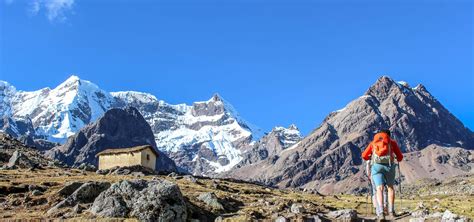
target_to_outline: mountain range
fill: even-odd
[[[26,124],[3,124],[3,132],[17,132],[14,136],[22,136],[27,135],[35,139],[45,139],[52,142],[65,143],[68,137],[78,132],[88,124],[93,123],[108,110],[114,108],[136,107],[151,127],[155,140],[157,148],[173,158],[181,171],[201,175],[209,175],[228,170],[238,163],[242,157],[240,148],[263,136],[261,130],[243,119],[233,107],[220,96],[216,94],[206,101],[196,102],[191,105],[182,104],[172,105],[158,99],[151,94],[131,91],[111,92],[106,92],[90,81],[83,80],[76,76],[72,76],[53,89],[45,88],[30,92],[18,90],[10,84],[4,81],[0,81],[0,116],[4,117],[6,123],[15,123],[20,122]]]
[[[296,126],[276,127],[265,134],[257,127],[244,120],[232,105],[217,94],[206,101],[174,105],[165,102],[150,94],[132,91],[106,92],[93,83],[72,76],[54,89],[46,88],[31,92],[18,90],[7,82],[0,81],[0,114],[4,120],[0,130],[19,136],[27,137],[39,146],[48,140],[65,144],[45,152],[54,157],[64,159],[67,152],[72,156],[65,162],[75,165],[89,157],[76,158],[91,149],[74,148],[71,141],[77,140],[82,129],[95,129],[107,110],[136,108],[151,129],[157,148],[172,159],[180,171],[197,175],[240,178],[279,187],[298,187],[326,192],[358,192],[365,181],[362,170],[364,165],[360,153],[372,139],[374,133],[381,129],[390,129],[394,138],[412,161],[400,165],[407,182],[422,178],[424,171],[442,177],[474,172],[472,166],[474,143],[474,133],[467,128],[453,115],[421,84],[414,87],[405,82],[397,82],[386,76],[381,77],[361,96],[352,101],[344,108],[329,114],[319,126],[306,136],[302,136]]]

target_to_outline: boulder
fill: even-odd
[[[305,211],[305,210],[302,204],[297,203],[293,203],[295,204],[292,204],[290,209],[292,213],[299,214],[304,213]]]
[[[186,205],[179,188],[176,184],[165,180],[155,180],[151,181],[141,180],[125,180],[113,184],[104,192],[97,197],[90,209],[90,212],[97,216],[106,217],[129,217],[136,218],[141,221],[186,221],[187,217],[187,210]]]
[[[31,194],[34,196],[39,196],[44,194],[40,191],[38,190],[33,190]]]
[[[110,187],[110,183],[106,182],[89,182],[83,184],[78,188],[69,196],[65,199],[57,204],[49,210],[48,210],[47,214],[50,215],[55,214],[61,208],[68,207],[72,207],[78,204],[85,203],[89,203],[93,202],[96,197],[102,192]]]
[[[70,182],[66,183],[66,185],[58,191],[58,194],[62,196],[68,196],[70,195],[80,187],[80,186],[84,184],[82,182],[78,182],[72,181],[74,182]]]
[[[327,214],[327,216],[331,218],[336,219],[339,221],[349,221],[356,220],[357,218],[357,213],[355,210],[351,209],[344,209],[342,210],[332,211]]]
[[[28,185],[28,187],[29,191],[33,191],[37,190],[41,192],[45,192],[47,189],[47,188],[43,186],[33,185]]]
[[[216,210],[223,210],[224,208],[222,204],[219,201],[216,195],[212,192],[206,192],[208,193],[203,193],[199,195],[197,199],[200,200],[205,203],[212,208]]]
[[[423,218],[429,215],[429,210],[427,209],[421,209],[419,210],[413,211],[411,214],[412,217],[415,218]]]
[[[27,168],[35,168],[37,164],[35,164],[25,155],[17,150],[16,150],[10,158],[8,163],[5,165],[6,169]]]
[[[442,221],[457,221],[458,218],[459,220],[459,216],[456,214],[455,214],[448,210],[447,210],[443,213],[442,217]]]
[[[91,164],[86,163],[82,163],[76,168],[78,169],[86,171],[92,171],[90,172],[96,171],[96,166],[95,166]]]
[[[274,220],[276,221],[274,222],[287,222],[288,221],[285,217],[281,216],[280,216]]]
[[[185,175],[183,178],[188,181],[193,183],[197,183],[198,182],[196,178],[191,175]]]
[[[107,175],[110,171],[110,169],[99,169],[101,170],[97,170],[96,173],[102,175]]]

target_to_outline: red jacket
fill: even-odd
[[[392,140],[390,141],[391,143],[392,151],[396,156],[398,162],[402,161],[403,157],[402,153],[396,141]],[[370,160],[372,156],[372,151],[373,149],[372,142],[371,142],[362,154],[362,158],[365,160]]]

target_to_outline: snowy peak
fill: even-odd
[[[226,113],[232,116],[238,116],[238,114],[235,110],[233,106],[225,100],[218,94],[216,92],[209,100],[205,101],[198,102],[194,102],[192,106],[192,112],[193,116],[210,116],[221,115]]]
[[[208,102],[222,102],[223,100],[221,96],[217,93],[215,93]]]
[[[302,138],[301,134],[299,130],[296,125],[292,124],[287,128],[283,127],[275,127],[270,134],[275,134],[279,140],[283,148],[284,149],[289,147],[295,144],[301,140]]]
[[[111,92],[110,94],[114,97],[123,101],[127,103],[143,103],[141,104],[150,103],[154,103],[159,102],[157,98],[155,96],[148,93],[139,92],[133,91],[121,91],[117,92]]]
[[[76,85],[76,86],[80,84],[80,80],[81,81],[79,77],[75,75],[71,75],[71,76],[59,85],[56,88],[56,89],[61,88],[65,88]]]
[[[197,102],[193,103],[192,108],[192,115],[197,117],[198,116],[213,116],[220,115],[224,114],[226,110],[225,109],[224,104],[221,98],[216,96],[213,96],[210,100],[203,102]]]
[[[201,119],[205,121],[211,118],[215,120],[225,121],[230,123],[236,121],[239,126],[252,133],[252,140],[258,140],[263,134],[261,129],[243,119],[233,106],[223,98],[223,97],[216,93],[208,101],[198,102],[193,103],[191,110],[191,115],[195,117],[199,117],[197,120]]]
[[[101,89],[96,85],[88,81],[79,79],[79,77],[73,75],[53,89],[47,88],[30,92],[22,91],[18,91],[13,95],[9,96],[12,106],[11,116],[18,118],[29,116],[32,120],[34,126],[37,130],[38,134],[46,137],[50,140],[56,142],[64,142],[67,137],[72,135],[88,123],[95,120],[111,107],[114,102],[113,97],[109,94]]]
[[[74,75],[72,75],[61,84],[60,83],[60,87],[62,84],[75,83],[81,81],[81,80],[78,76],[73,74]]]
[[[299,132],[299,128],[294,124],[291,124],[288,128],[288,130],[295,130]]]

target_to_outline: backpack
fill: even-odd
[[[374,163],[378,163],[387,164],[391,165],[392,153],[393,153],[391,145],[391,140],[388,134],[384,133],[378,133],[374,136],[374,140],[372,142],[372,160]]]

